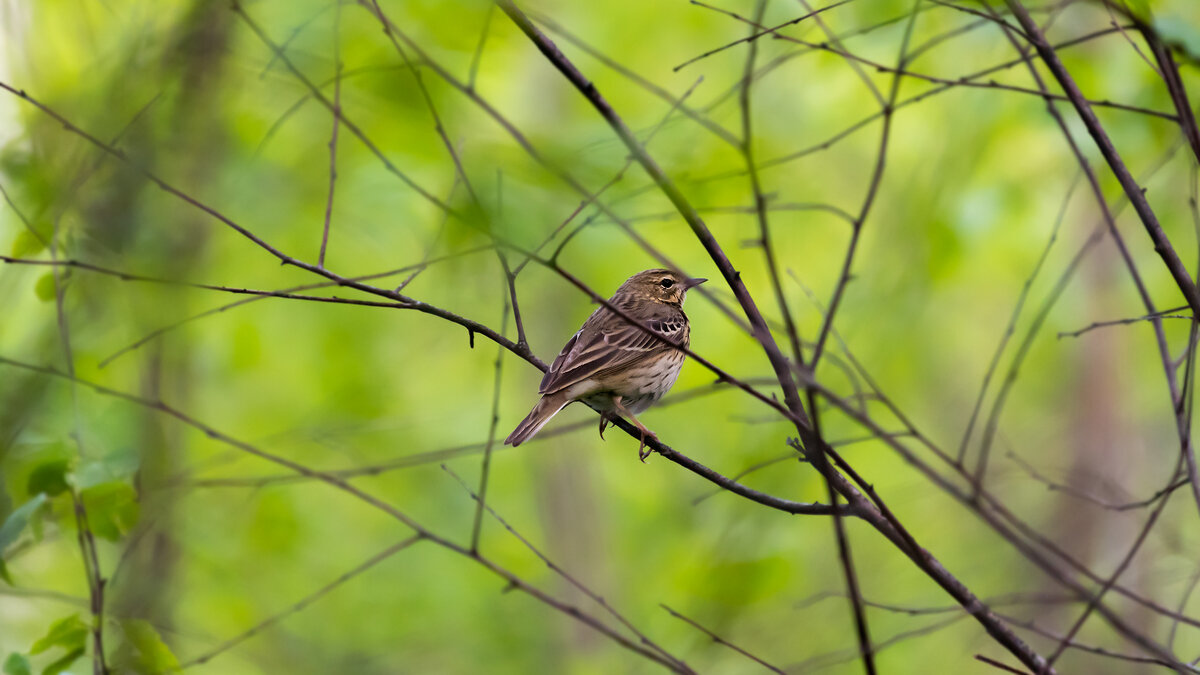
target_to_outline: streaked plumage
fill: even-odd
[[[544,376],[539,389],[542,399],[504,442],[516,446],[533,436],[561,409],[572,402],[582,400],[608,414],[615,413],[628,417],[643,431],[643,440],[654,435],[634,417],[663,396],[676,380],[685,358],[684,353],[632,324],[619,314],[602,305],[588,319],[577,333],[569,340]],[[706,280],[692,279],[666,269],[653,269],[636,274],[623,284],[609,301],[611,305],[674,344],[687,347],[690,339],[690,325],[682,307],[687,290]],[[602,417],[600,429],[602,437],[607,420]]]

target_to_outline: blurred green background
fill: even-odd
[[[142,166],[292,256],[316,263],[328,191],[331,114],[226,2],[16,0],[0,3],[0,78],[128,154],[118,162],[16,96],[0,91],[0,182],[13,202],[0,210],[0,253],[27,260],[67,258],[156,279],[278,290],[317,281],[143,178]],[[194,660],[306,597],[412,533],[362,501],[248,455],[158,412],[44,375],[0,364],[0,554],[0,659],[84,673],[92,664],[70,657],[91,617],[70,492],[83,494],[107,585],[105,639],[117,671],[154,672]],[[440,463],[476,487],[492,414],[497,345],[443,320],[413,311],[268,298],[174,325],[245,296],[69,269],[57,280],[77,376],[172,406],[232,437],[319,470],[383,467],[352,482],[451,540],[468,544],[475,503]],[[403,292],[499,329],[508,291],[485,228],[523,248],[538,247],[582,202],[558,171],[596,191],[618,175],[628,155],[609,127],[503,14],[481,0],[380,2],[400,30],[519,129],[552,170],[530,157],[503,127],[408,49],[487,216],[475,210],[436,131],[416,80],[367,8],[316,0],[256,0],[243,9],[331,101],[340,50],[342,112],[404,175],[472,217],[451,219],[395,176],[344,126],[340,132],[327,268],[349,277],[435,260]],[[1063,209],[1061,225],[985,400],[985,414],[1027,328],[1100,216],[1061,133],[1035,94],[962,86],[896,110],[885,172],[836,325],[854,355],[929,439],[956,452],[990,361]],[[512,526],[671,653],[703,673],[759,672],[760,667],[665,612],[661,602],[788,672],[862,672],[829,519],[779,514],[729,494],[709,495],[713,486],[657,457],[637,463],[635,441],[616,431],[597,439],[592,411],[572,405],[534,442],[494,454],[487,500]],[[1102,575],[1115,568],[1147,515],[1143,508],[1118,513],[1046,488],[1008,455],[1017,454],[1046,477],[1115,503],[1147,498],[1169,480],[1179,449],[1152,328],[1145,322],[1059,339],[1057,332],[1146,313],[1109,238],[1090,251],[1036,336],[1000,419],[987,485],[1016,512]],[[201,673],[652,673],[660,668],[518,591],[471,560],[420,541],[190,671]],[[706,219],[766,313],[777,319],[740,148],[744,43],[677,70],[687,60],[748,34],[743,22],[686,1],[587,3],[541,0],[524,6],[607,98]],[[787,299],[804,338],[814,339],[826,304],[843,261],[850,225],[818,203],[858,214],[879,148],[878,119],[830,146],[784,162],[879,111],[874,95],[844,58],[778,39],[758,39],[752,102],[753,140]],[[875,439],[843,450],[920,541],[981,598],[1035,593],[1000,610],[1061,635],[1082,609],[1018,552]],[[728,476],[787,453],[788,425],[744,393],[713,386],[714,375],[690,362],[662,406],[641,417],[665,442]],[[1190,204],[1196,164],[1171,121],[1102,107],[1098,113],[1193,274],[1198,250]],[[867,611],[882,673],[995,672],[974,654],[1015,662],[962,612],[914,615],[873,608]],[[67,369],[50,267],[0,263],[0,357]],[[951,80],[1015,58],[998,28],[954,8],[926,1],[913,26],[911,69]],[[1114,32],[1061,52],[1089,97],[1169,112],[1172,104],[1137,35]],[[601,197],[643,239],[736,308],[704,249],[636,165]],[[1199,557],[1195,502],[1178,491],[1121,583],[1172,608],[1180,606]],[[662,265],[592,204],[573,223],[589,222],[564,248],[559,263],[603,295],[638,270]],[[847,522],[864,597],[910,608],[948,607],[953,601],[865,523]],[[554,272],[530,263],[515,283],[531,349],[548,362],[595,306]],[[844,47],[874,62],[895,65],[911,2],[856,0],[820,15],[840,35],[898,19],[845,40]],[[709,300],[692,293],[693,349],[743,379],[771,375],[760,347]],[[541,589],[616,624],[492,519],[484,518],[481,552]],[[1185,84],[1199,91],[1200,7],[1192,0],[1163,0],[1135,7],[1183,49]],[[506,352],[500,370],[499,439],[535,404],[539,371]],[[789,460],[745,476],[746,484],[791,500],[826,501],[825,486],[808,466]],[[1184,303],[1131,211],[1118,224],[1159,309]],[[1058,10],[1048,36],[1056,43],[1110,27],[1110,13],[1081,0]],[[1122,673],[1164,670],[1068,651],[1061,672]],[[1173,622],[1112,595],[1105,602],[1163,643]],[[1060,105],[1114,205],[1122,193],[1071,109]],[[1136,650],[1094,617],[1078,639],[1124,653]],[[864,430],[830,411],[822,421],[830,440],[858,439]],[[1182,624],[1173,645],[1185,662],[1200,654],[1200,631]],[[762,22],[777,24],[806,13],[799,3],[771,0]],[[818,376],[846,395],[854,385],[830,358]],[[1034,87],[1021,65],[981,79]],[[1185,348],[1188,321],[1166,321],[1174,356]],[[815,43],[828,38],[809,20],[784,32]],[[893,75],[866,66],[861,73],[887,95]],[[900,102],[937,86],[905,77]],[[690,89],[686,104],[725,136],[671,108]],[[726,0],[719,7],[751,18],[756,2]],[[875,403],[869,410],[889,430],[900,423]],[[1017,629],[1044,654],[1057,642]],[[171,329],[107,362],[117,352],[165,326]],[[309,293],[371,299],[350,289]],[[949,475],[916,441],[903,440]],[[394,289],[408,273],[374,283]],[[671,94],[658,96],[629,73]]]

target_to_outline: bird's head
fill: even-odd
[[[706,281],[704,278],[691,278],[668,269],[651,269],[633,275],[619,288],[614,298],[622,296],[646,299],[661,303],[681,306],[688,290]]]

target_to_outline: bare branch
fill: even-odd
[[[472,527],[470,550],[473,554],[478,554],[483,512],[486,505],[486,498],[491,462],[492,451],[496,438],[496,432],[499,421],[499,409],[501,394],[501,382],[503,359],[505,352],[504,347],[497,347],[494,371],[493,401],[488,422],[488,437],[484,448],[478,492],[477,507]],[[505,329],[511,304],[505,301],[500,327],[502,333]],[[510,288],[512,284],[512,276],[506,265],[504,272]],[[523,331],[519,342],[524,342]]]
[[[1194,320],[1192,315],[1173,314],[1178,311],[1189,309],[1186,305],[1149,314],[1131,318],[1094,322],[1082,328],[1072,331],[1063,331],[1056,333],[1059,339],[1066,337],[1078,337],[1095,329],[1121,325],[1127,325],[1152,321],[1159,319],[1179,319]]]
[[[672,616],[685,622],[704,633],[716,643],[727,647],[739,653],[770,671],[784,675],[784,671],[747,651],[729,642],[693,620],[676,611],[664,604],[659,605]]]
[[[343,64],[341,58],[340,29],[342,5],[341,0],[335,0],[335,17],[333,29],[333,50],[335,66],[334,84],[335,90],[333,102],[333,119],[331,137],[328,145],[330,157],[329,168],[329,182],[321,244],[318,257],[318,267],[324,267],[333,206],[337,174],[337,157],[338,133],[341,126],[341,97]]]
[[[1009,8],[1032,39],[1034,46],[1063,89],[1121,185],[1143,224],[1155,248],[1194,313],[1200,316],[1200,291],[1183,265],[1158,221],[1142,190],[1130,172],[1086,99],[1060,59],[1054,47],[1050,45],[1020,0],[1004,0]]]
[[[157,411],[201,432],[213,440],[325,483],[390,516],[411,529],[422,538],[447,550],[474,561],[505,581],[511,587],[520,590],[546,605],[588,626],[629,650],[679,673],[690,673],[665,660],[661,655],[631,642],[591,615],[536,588],[502,566],[429,530],[401,510],[358,488],[341,478],[311,468],[287,458],[272,453],[223,433],[160,400],[152,400],[117,390],[67,374],[52,368],[24,363],[0,356],[0,364],[63,379],[91,389],[99,394],[116,398],[147,409]]]
[[[815,17],[821,13],[851,2],[853,0],[839,0],[832,4],[816,10],[810,10],[806,14],[783,23],[739,39],[716,48],[707,51],[674,67],[673,71],[677,72],[686,66],[740,44],[754,41],[766,35],[772,34],[776,31],[785,27],[797,24],[811,17]],[[692,4],[710,9],[714,9],[698,0],[690,0]]]
[[[599,605],[637,637],[643,644],[657,652],[682,670],[691,671],[686,663],[672,655],[634,626],[631,622],[608,603],[605,598],[592,590],[549,558],[518,531],[490,505],[486,505],[481,495],[474,493],[465,482],[451,469],[443,463],[440,467],[455,480],[480,508],[484,509],[514,537],[518,540],[549,568],[574,587]]]
[[[223,642],[217,646],[181,663],[178,670],[182,670],[207,663],[216,657],[289,617],[303,610],[324,596],[383,561],[417,543],[423,539],[423,535],[416,534],[388,547],[315,591],[307,595],[286,609],[261,621],[245,631]]]
[[[1049,490],[1063,493],[1091,503],[1106,509],[1116,511],[1124,511],[1144,508],[1157,502],[1166,495],[1188,484],[1188,479],[1178,480],[1155,492],[1151,497],[1137,501],[1122,503],[1113,503],[1099,498],[1066,484],[1056,482],[1044,476],[1025,460],[1015,453],[1009,452],[1007,456],[1024,469],[1032,478],[1046,485]]]

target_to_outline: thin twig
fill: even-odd
[[[456,481],[470,497],[508,532],[519,541],[550,569],[575,588],[599,605],[638,638],[642,644],[659,653],[666,659],[677,665],[681,670],[690,671],[690,667],[686,663],[672,655],[648,637],[612,606],[605,598],[589,588],[578,579],[548,557],[527,538],[518,531],[490,505],[485,504],[481,497],[471,490],[464,480],[447,465],[442,463],[441,468]]]
[[[1054,47],[1049,44],[1028,11],[1019,0],[1005,0],[1006,4],[1031,38],[1036,49],[1065,92],[1131,202],[1155,248],[1195,315],[1200,315],[1200,291],[1182,263],[1161,226],[1143,191],[1130,172],[1086,99],[1059,57]]]
[[[89,591],[89,607],[91,614],[92,659],[94,675],[107,675],[109,671],[104,648],[105,598],[106,581],[103,575],[96,549],[95,537],[90,525],[85,504],[76,486],[70,485],[69,490],[71,497],[79,547]],[[71,379],[70,386],[72,417],[72,429],[71,436],[81,459],[86,455],[84,444],[78,390],[74,378],[76,373],[74,352],[72,347],[70,326],[65,307],[65,279],[62,266],[54,265],[51,269],[58,336],[67,374]],[[48,248],[52,263],[58,260],[59,250],[61,213],[54,220]],[[11,200],[8,204],[17,212],[22,221],[28,222]]]
[[[1166,495],[1188,484],[1187,478],[1174,481],[1167,486],[1156,491],[1151,497],[1133,502],[1117,503],[1109,502],[1066,484],[1056,482],[1044,476],[1025,460],[1015,453],[1009,452],[1007,456],[1024,469],[1031,477],[1047,486],[1049,490],[1063,493],[1091,503],[1106,509],[1116,511],[1126,511],[1144,508],[1153,504]]]
[[[779,269],[771,236],[767,212],[767,200],[763,192],[755,164],[752,106],[752,80],[758,49],[758,41],[750,41],[743,71],[742,86],[739,97],[742,125],[742,136],[740,148],[747,170],[760,236],[759,244],[763,251],[767,270],[775,297],[784,325],[794,361],[798,367],[805,367],[799,333],[792,315],[780,280]],[[761,23],[766,7],[766,0],[758,0],[752,25],[757,26]]]
[[[78,543],[82,555],[85,573],[89,588],[89,608],[92,616],[90,629],[93,647],[93,672],[97,675],[107,675],[109,671],[104,650],[103,626],[105,622],[105,593],[106,581],[102,574],[96,550],[95,537],[89,523],[85,506],[78,492],[73,487],[70,491],[72,500]]]
[[[1031,272],[1024,282],[1008,322],[986,371],[978,394],[958,449],[957,462],[961,464],[964,460],[968,445],[991,380],[1009,341],[1015,332],[1017,322],[1033,284],[1037,278],[1057,238],[1079,178],[1077,174],[1063,200],[1058,214],[1052,227],[1050,236]]]
[[[327,469],[326,473],[345,479],[368,476],[378,476],[389,472],[433,464],[482,453],[487,444],[485,440],[480,442],[453,446],[430,451],[409,454],[384,462],[339,469]],[[246,488],[257,489],[274,485],[290,485],[312,480],[306,476],[289,473],[234,477],[193,479],[196,470],[184,467],[162,483],[162,488]],[[671,396],[656,407],[666,408],[729,389],[725,382],[711,385],[697,387]],[[530,443],[542,442],[587,428],[594,428],[595,421],[589,419],[545,429],[533,438]],[[503,450],[509,446],[493,447],[493,453]],[[718,487],[717,492],[724,491]],[[356,425],[355,430],[362,428]]]
[[[489,4],[485,15],[484,22],[480,32],[480,36],[471,60],[467,82],[467,88],[474,91],[479,68],[481,62],[485,44],[488,38],[494,6]]]
[[[741,306],[769,360],[783,390],[786,409],[808,447],[819,442],[805,425],[803,405],[790,374],[790,367],[770,334],[770,330],[736,270],[694,208],[673,182],[639,144],[624,122],[595,87],[545,35],[541,33],[510,0],[496,0],[499,6],[540,51],[597,110],[680,213],[716,265]],[[868,494],[876,507],[866,511],[862,516],[888,538],[957,600],[974,608],[973,616],[984,625],[992,636],[1031,667],[1039,667],[1044,660],[984,607],[975,596],[926,551],[915,544],[911,534],[886,506],[871,485],[865,481],[832,449],[823,447],[841,470],[851,477],[853,485],[842,475],[831,471],[823,474],[827,480],[837,480],[839,492],[852,501],[851,506],[870,504],[857,489]]]
[[[882,110],[866,116],[822,141],[803,148],[759,163],[759,169],[766,169],[776,167],[830,148],[883,116]],[[936,86],[926,91],[897,102],[892,111],[912,106],[940,94],[953,90],[959,82],[973,82],[996,72],[1009,69],[1029,60],[1029,56],[1019,57],[961,77],[951,82]],[[1056,44],[1054,49],[1062,49],[1087,43],[1095,39],[1116,33],[1116,29],[1110,28],[1094,31]],[[744,175],[744,170],[733,170],[695,179],[691,182],[699,184]]]
[[[754,41],[766,35],[770,35],[783,28],[800,23],[805,20],[848,3],[853,0],[839,0],[834,3],[816,10],[810,10],[805,14],[788,21],[760,31],[705,52],[676,66],[672,70],[676,72],[689,65],[743,43]],[[693,5],[711,8],[698,0],[690,0]]]
[[[880,438],[947,494],[971,509],[1006,541],[1058,583],[1071,590],[1084,600],[1092,597],[1087,588],[1077,582],[1039,551],[1023,541],[1022,537],[1041,547],[1093,582],[1102,583],[1103,579],[1073,557],[1050,539],[1040,534],[1019,518],[999,500],[983,489],[974,494],[964,492],[917,457],[896,438],[887,436],[882,428],[867,415],[827,390],[821,393],[842,412]],[[847,358],[871,388],[876,396],[905,426],[913,437],[964,478],[969,479],[971,475],[919,430],[882,390],[840,338],[835,329],[834,336],[838,339]],[[1176,619],[1191,626],[1200,627],[1200,620],[1184,615],[1117,584],[1113,586],[1114,591],[1158,614]],[[1152,642],[1102,603],[1096,608],[1114,628],[1130,639],[1151,651],[1158,649]],[[1097,227],[1072,260],[1058,282],[1058,287],[1064,287],[1088,251],[1098,242],[1104,231],[1104,223]],[[1178,151],[1179,145],[1175,145],[1147,173],[1148,177],[1158,172]],[[1052,305],[1059,293],[1051,293],[1046,306]]]
[[[324,218],[322,237],[318,258],[318,266],[324,268],[331,221],[337,175],[337,153],[341,114],[341,98],[343,63],[341,59],[340,29],[342,6],[341,0],[335,0],[335,16],[333,30],[333,49],[335,66],[332,133],[329,143],[329,183]]]
[[[303,610],[324,596],[383,561],[404,550],[423,539],[423,535],[418,533],[386,548],[327,584],[307,595],[289,607],[261,621],[250,628],[227,640],[200,655],[182,662],[177,669],[182,670],[207,663],[214,658],[244,642],[283,620]]]
[[[851,279],[851,269],[865,222],[876,200],[884,173],[895,106],[898,97],[901,79],[897,73],[892,79],[890,92],[886,100],[882,100],[882,125],[878,152],[866,193],[854,223],[840,273],[814,348],[809,369],[815,374],[825,345],[847,286]],[[907,61],[907,50],[920,5],[920,0],[916,0],[907,24],[897,60],[897,69],[902,69]]]
[[[981,654],[977,654],[973,657],[979,661],[994,667],[1003,671],[1017,675],[1029,675],[1026,671],[1010,666],[994,659],[992,659]]]
[[[1150,314],[1129,318],[1105,321],[1094,322],[1082,328],[1072,331],[1063,331],[1056,333],[1059,339],[1066,337],[1071,338],[1078,337],[1096,329],[1121,325],[1127,325],[1151,321],[1158,319],[1178,319],[1195,320],[1192,315],[1173,314],[1178,311],[1188,309],[1188,305],[1184,305]]]
[[[15,587],[0,584],[0,596],[5,596],[18,598],[51,600],[71,605],[85,609],[89,608],[89,599],[52,590],[46,589]]]
[[[683,615],[665,604],[659,605],[672,616],[683,621],[704,633],[716,643],[724,646],[735,651],[771,671],[782,675],[786,672],[738,646],[726,640],[703,626],[697,622]]]
[[[1154,314],[1157,309],[1116,224],[1116,218],[1106,199],[1098,179],[1082,150],[1076,142],[1065,120],[1052,100],[1047,97],[1046,108],[1060,130],[1087,181],[1101,211],[1103,219],[1147,313]],[[1170,398],[1175,409],[1175,415],[1181,443],[1186,444],[1189,433],[1181,421],[1182,411],[1177,404],[1182,400],[1177,385],[1175,371],[1171,364],[1171,355],[1161,320],[1156,319],[1151,322],[1155,333],[1156,345],[1165,374]],[[982,484],[987,464],[989,448],[997,427],[991,423],[985,433],[975,474],[973,478],[976,489]],[[1027,47],[1019,41],[1007,22],[999,21],[999,14],[984,0],[984,6],[997,20],[1005,36],[1019,55],[1024,56],[1028,53]],[[1032,62],[1026,60],[1026,66],[1039,90],[1048,94],[1048,88],[1039,72]]]
[[[503,347],[498,346],[494,367],[493,399],[488,424],[488,434],[483,453],[476,511],[472,525],[470,551],[474,554],[478,554],[483,512],[485,508],[492,453],[499,421],[499,408],[501,397],[502,367],[505,351]],[[506,298],[503,302],[503,308],[500,329],[501,333],[505,330],[510,309],[510,304]],[[507,266],[504,267],[506,278],[510,275]],[[523,334],[520,342],[524,341]]]
[[[1188,583],[1184,592],[1181,596],[1176,611],[1182,615],[1190,598],[1200,582],[1200,566],[1198,566]],[[1174,644],[1180,621],[1174,618],[1171,623],[1167,644],[1167,649],[1174,651]]]
[[[588,626],[629,650],[678,672],[691,672],[680,669],[657,653],[633,643],[594,617],[575,606],[559,600],[531,585],[494,561],[479,554],[473,554],[467,549],[433,532],[396,507],[338,477],[312,468],[282,456],[274,454],[228,435],[157,399],[149,399],[72,376],[53,368],[25,363],[0,356],[0,364],[48,376],[65,379],[90,389],[99,394],[119,399],[140,407],[159,412],[199,431],[215,441],[325,483],[390,516],[427,540],[449,551],[474,561],[505,581],[511,587],[520,590],[553,609]]]
[[[1101,647],[1082,643],[1071,639],[1067,644],[1069,648],[1127,662],[1161,665],[1173,669],[1177,667],[1170,662],[1157,658],[1117,652]],[[1015,617],[1005,615],[1005,619],[1010,623],[1052,640],[1058,641],[1062,639],[1061,635],[1041,627],[1033,621],[1028,621]],[[1183,673],[1200,673],[1195,667],[1184,666]]]
[[[780,34],[776,34],[779,39],[806,47],[810,49],[829,52],[838,56],[855,66],[856,71],[861,73],[863,65],[881,73],[892,73],[896,76],[908,77],[943,86],[987,89],[1019,93],[1036,96],[1045,99],[1065,101],[1071,100],[1067,96],[999,82],[992,80],[985,82],[974,82],[975,77],[945,78],[906,69],[903,65],[893,67],[876,61],[871,60],[827,42],[814,42]],[[1136,113],[1177,123],[1180,117],[1171,113],[1113,101],[1084,99],[1089,105]],[[691,0],[696,4],[744,22],[750,22],[740,15],[705,4],[699,0]],[[863,81],[870,83],[870,79],[862,72]],[[1008,26],[1008,22],[996,21],[1004,26]],[[880,98],[881,109],[885,102]]]
[[[887,100],[879,88],[863,68],[862,64],[856,59],[843,57],[844,61],[850,68],[871,94],[881,109],[887,108]],[[826,23],[823,17],[818,15],[814,17],[814,22],[826,37],[828,44],[832,44],[841,54],[849,54],[843,48],[840,39]],[[799,4],[807,10],[812,12],[812,4],[807,0],[798,0]],[[790,37],[776,31],[772,31],[772,38],[785,40]],[[907,16],[906,24],[911,24],[916,16],[910,12]],[[734,18],[739,18],[735,14]]]
[[[535,12],[527,12],[535,21],[606,66],[657,97],[671,104],[672,109],[678,109],[682,114],[695,122],[721,140],[733,147],[737,147],[740,143],[739,138],[703,113],[685,104],[686,95],[677,98],[667,90],[655,84],[636,72],[622,65],[582,40],[579,36],[569,31],[549,17]]]
[[[790,664],[787,668],[788,672],[807,673],[858,658],[857,649],[843,649],[815,656],[795,664]],[[915,629],[899,632],[879,642],[875,651],[882,651],[887,648],[911,639],[922,637],[939,631],[949,627],[965,619],[967,615],[959,615],[946,618]]]
[[[583,197],[592,201],[609,218],[613,220],[635,243],[666,268],[680,270],[679,266],[652,246],[646,239],[639,234],[604,201],[596,198],[579,179],[541,153],[515,125],[475,91],[470,89],[434,59],[384,14],[374,11],[373,0],[358,0],[359,4],[370,11],[374,17],[386,26],[389,36],[398,37],[409,49],[413,51],[421,62],[450,86],[459,91],[502,127],[530,158]],[[749,331],[750,329],[734,310],[723,303],[702,285],[694,290],[711,302],[735,323]],[[277,49],[265,34],[259,30],[255,33],[273,50]],[[315,85],[302,77],[301,82],[316,93]],[[474,224],[456,211],[454,215],[469,225]],[[382,154],[375,150],[375,154],[388,165]],[[323,97],[317,97],[327,107],[329,102]],[[375,149],[374,144],[370,144],[368,148]]]

